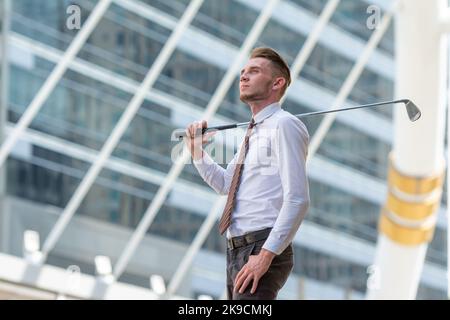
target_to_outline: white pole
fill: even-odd
[[[118,279],[124,270],[146,232],[163,203],[168,193],[190,157],[188,150],[184,147],[182,155],[178,159],[169,172],[165,181],[161,186],[151,204],[145,213],[136,230],[127,244],[116,264],[114,270],[114,276]],[[209,103],[203,116],[203,119],[208,120],[214,115],[232,84],[235,79],[236,75],[241,67],[251,48],[256,42],[264,27],[269,20],[272,12],[279,0],[269,0],[265,7],[257,19],[231,66],[227,71]]]
[[[442,182],[444,178],[445,162],[444,158],[446,81],[447,73],[447,49],[446,38],[440,32],[438,20],[443,8],[448,7],[447,0],[429,0],[425,6],[422,0],[403,1],[396,17],[395,35],[396,43],[396,72],[395,93],[396,97],[406,97],[414,101],[423,111],[423,117],[412,125],[403,109],[394,109],[394,133],[387,192],[387,199],[380,217],[378,239],[373,266],[376,271],[377,284],[368,286],[367,299],[415,299],[419,286],[428,245],[432,238],[436,222],[442,190]]]
[[[168,61],[184,31],[195,15],[202,4],[203,0],[193,0],[180,20],[177,26],[165,44],[135,95],[126,108],[124,113],[108,138],[103,147],[96,162],[92,165],[80,184],[44,243],[43,249],[44,259],[53,248],[92,185],[114,149],[117,145],[143,101],[147,93],[153,85],[157,78]]]

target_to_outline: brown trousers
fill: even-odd
[[[274,258],[268,270],[259,281],[258,286],[254,294],[249,293],[252,287],[252,281],[247,287],[243,294],[234,291],[234,284],[237,274],[247,262],[250,255],[258,255],[265,242],[265,238],[238,248],[231,249],[227,248],[227,294],[228,300],[272,300],[276,299],[278,293],[285,283],[293,268],[293,254],[292,243],[279,255]]]

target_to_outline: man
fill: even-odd
[[[208,126],[206,121],[196,122],[188,126],[185,140],[193,158],[193,162],[203,179],[219,194],[228,194],[227,202],[218,227],[222,234],[227,229],[227,285],[228,299],[275,299],[279,291],[285,283],[293,267],[293,258],[292,241],[305,215],[309,205],[309,191],[305,167],[309,137],[306,127],[299,119],[280,108],[279,102],[290,83],[290,71],[285,61],[271,48],[256,48],[252,52],[249,60],[241,72],[240,81],[240,99],[251,107],[252,120],[240,149],[225,169],[215,163],[207,153],[203,151],[203,146],[212,134],[201,135],[201,129]]]

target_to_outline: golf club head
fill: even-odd
[[[418,120],[421,116],[421,112],[419,109],[411,100],[407,99],[406,101],[405,99],[405,104],[410,121],[412,121],[413,122]]]

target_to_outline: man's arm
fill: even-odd
[[[233,172],[234,172],[236,156],[234,158],[227,167],[228,168],[224,169],[220,166],[204,151],[203,153],[203,157],[197,160],[193,160],[193,162],[203,180],[209,185],[218,193],[222,195],[228,194],[230,188]]]

